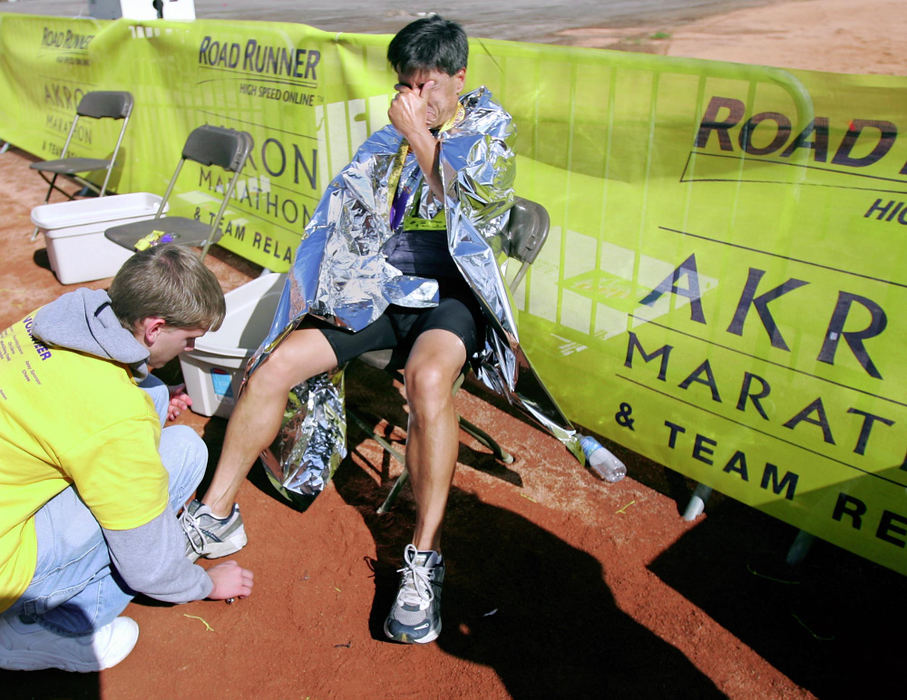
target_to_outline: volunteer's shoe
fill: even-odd
[[[404,643],[426,643],[436,640],[441,630],[441,590],[445,573],[445,567],[439,554],[433,551],[418,551],[414,545],[410,544],[405,547],[403,568],[398,570],[401,575],[399,588],[396,599],[384,624],[385,634],[392,640]]]
[[[136,644],[139,632],[138,624],[129,617],[122,616],[91,634],[79,637],[66,637],[58,635],[36,624],[26,626],[24,632],[15,628],[5,618],[0,618],[0,669],[24,671],[54,669],[77,672],[95,672],[114,666],[127,657]]]
[[[228,517],[221,519],[214,516],[208,506],[194,499],[184,509],[179,518],[180,524],[187,538],[185,554],[192,562],[200,557],[217,558],[235,553],[246,545],[247,539],[238,505],[234,504],[233,510]]]

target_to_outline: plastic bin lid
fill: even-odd
[[[152,215],[156,213],[161,201],[161,196],[151,193],[140,192],[52,203],[36,206],[31,211],[31,220],[37,226],[46,230]],[[165,209],[169,209],[169,202]]]

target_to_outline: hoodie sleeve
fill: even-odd
[[[171,603],[184,603],[208,597],[213,588],[213,582],[203,568],[190,562],[185,555],[185,539],[176,517],[168,506],[162,514],[141,526],[126,530],[103,530],[114,566],[129,588],[155,599]]]

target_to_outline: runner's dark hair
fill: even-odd
[[[431,15],[412,22],[399,31],[390,42],[387,53],[387,58],[391,66],[401,75],[407,75],[418,71],[439,70],[449,75],[453,75],[467,66],[468,54],[468,41],[465,31],[458,23],[443,18],[439,15]]]

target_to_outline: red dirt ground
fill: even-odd
[[[681,519],[692,485],[683,476],[615,447],[628,464],[629,478],[609,486],[578,465],[557,441],[515,415],[478,388],[469,387],[457,395],[461,413],[493,432],[518,460],[505,468],[463,433],[444,535],[448,574],[444,592],[444,630],[437,643],[417,648],[386,643],[380,626],[395,587],[395,572],[410,532],[414,506],[407,490],[388,516],[375,513],[400,467],[351,427],[351,457],[341,465],[332,483],[307,512],[301,513],[282,502],[256,468],[239,495],[250,542],[236,559],[256,572],[254,595],[231,606],[207,600],[176,607],[139,599],[126,610],[142,627],[137,648],[121,665],[98,674],[0,672],[0,695],[18,698],[177,698],[539,697],[804,698],[889,696],[900,684],[901,645],[892,641],[906,622],[903,577],[820,541],[797,568],[783,562],[795,532],[788,526],[716,494],[699,520],[689,524]],[[39,177],[27,167],[31,157],[12,149],[0,156],[0,195],[4,204],[0,227],[5,259],[0,272],[1,328],[66,291],[50,271],[43,236],[30,242],[30,209],[44,196]],[[367,416],[387,415],[392,423],[369,419],[399,442],[405,418],[399,394],[384,374],[357,367],[348,377],[349,402]],[[219,249],[208,259],[227,291],[258,273],[256,267]],[[226,422],[186,413],[179,421],[193,426],[208,443],[214,463]],[[109,279],[85,285],[105,288]]]

